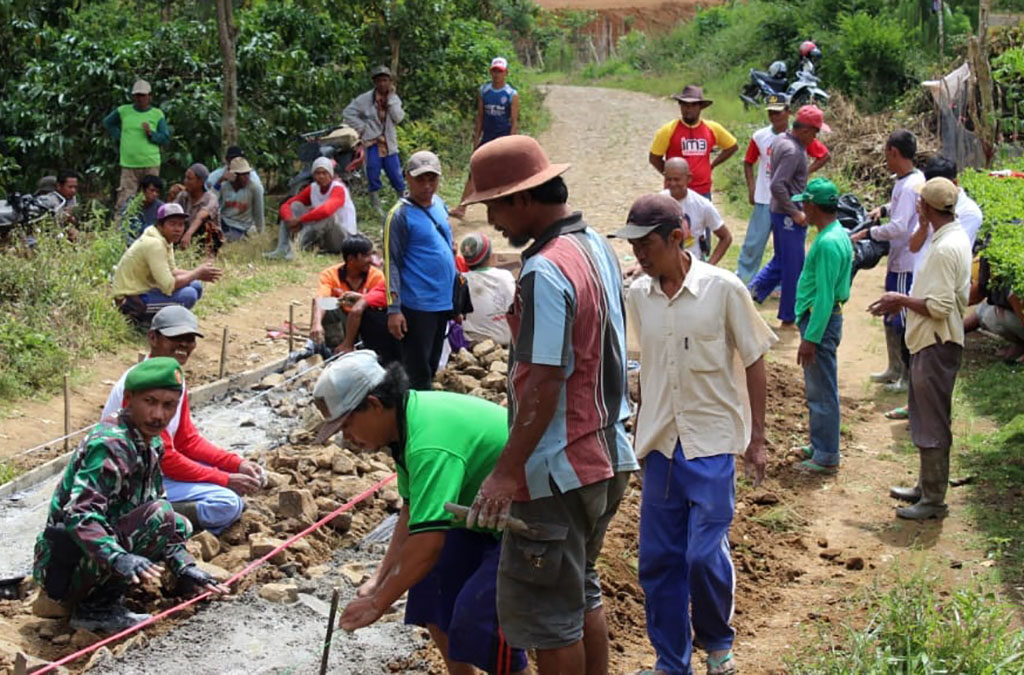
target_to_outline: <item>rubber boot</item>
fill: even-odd
[[[895,486],[891,486],[889,490],[889,494],[891,498],[906,502],[913,504],[920,500],[921,496],[920,482],[913,487]]]
[[[197,506],[197,502],[193,501],[181,501],[172,503],[173,510],[178,514],[190,521],[194,534],[199,532],[205,529],[199,520]]]
[[[279,228],[278,242],[276,249],[270,252],[264,253],[264,257],[268,259],[282,259],[289,260],[293,259],[294,255],[292,251],[291,240],[290,234],[287,226],[282,221]]]
[[[886,326],[885,333],[887,351],[888,365],[885,371],[870,374],[870,381],[878,383],[890,383],[898,380],[903,370],[902,355],[901,356],[902,338],[899,332]]]
[[[379,190],[374,192],[370,192],[369,196],[371,204],[379,216],[383,218],[385,214],[381,204],[380,196],[379,195]]]
[[[149,614],[131,612],[123,605],[123,596],[126,589],[125,584],[111,580],[101,587],[93,590],[73,611],[69,624],[72,628],[87,630],[93,632],[117,632],[135,625],[150,618]]]
[[[921,475],[920,479],[922,496],[913,506],[897,508],[896,515],[901,518],[916,520],[925,520],[935,518],[944,518],[949,510],[944,501],[948,484],[949,472],[949,449],[935,448],[921,448]]]

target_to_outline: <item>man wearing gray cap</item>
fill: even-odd
[[[386,217],[384,229],[384,267],[388,296],[388,330],[400,343],[402,361],[414,389],[429,390],[440,359],[447,323],[453,312],[453,290],[456,273],[453,240],[444,201],[436,194],[441,176],[440,159],[431,151],[418,151],[410,157],[405,168],[409,186],[408,193],[393,206]]]
[[[519,673],[528,670],[525,651],[510,648],[499,628],[495,596],[501,544],[496,532],[460,525],[445,506],[449,502],[468,507],[482,481],[491,471],[508,438],[507,412],[500,406],[472,396],[439,391],[413,391],[399,363],[382,368],[374,351],[361,350],[345,354],[321,373],[313,391],[314,402],[326,420],[317,438],[321,444],[340,430],[347,442],[368,450],[388,449],[394,458],[398,474],[397,489],[404,502],[386,554],[372,577],[361,586],[340,617],[340,627],[353,631],[376,622],[408,590],[404,622],[427,627],[451,673],[477,672],[472,666],[490,673]]]
[[[714,675],[736,672],[732,649],[735,631],[731,628],[735,574],[729,553],[728,532],[734,513],[735,456],[743,453],[745,470],[756,486],[764,477],[766,463],[764,425],[766,386],[764,356],[777,339],[757,311],[742,281],[732,273],[703,262],[680,246],[688,234],[681,207],[671,196],[647,195],[634,201],[625,226],[611,236],[628,239],[645,275],[634,281],[625,296],[628,322],[641,344],[640,400],[633,448],[642,463],[643,478],[638,557],[639,582],[644,590],[648,634],[658,656],[654,673],[691,673],[692,633],[696,633],[707,652],[707,673]],[[738,359],[746,370],[741,380],[732,364]]]
[[[343,121],[357,131],[366,150],[366,174],[371,202],[376,210],[383,216],[379,193],[382,186],[380,175],[382,167],[392,186],[400,197],[405,192],[406,186],[403,180],[398,150],[396,126],[404,120],[404,113],[401,100],[396,92],[391,70],[384,65],[374,67],[371,73],[373,88],[352,100],[343,112]]]
[[[159,175],[161,161],[160,146],[166,146],[170,138],[170,131],[163,113],[159,108],[151,106],[151,86],[147,81],[140,79],[134,82],[131,92],[134,103],[120,106],[104,118],[103,124],[108,132],[119,144],[121,174],[114,213],[120,213],[129,199],[138,191],[140,181],[146,175]]]
[[[176,511],[191,521],[195,531],[204,528],[217,535],[239,518],[245,506],[242,496],[257,491],[261,486],[264,472],[259,465],[215,445],[203,437],[194,426],[191,416],[187,388],[183,382],[177,410],[162,434],[164,449],[161,465],[167,497]],[[170,306],[161,310],[154,316],[148,336],[150,352],[147,358],[162,357],[175,358],[183,368],[196,346],[196,338],[201,338],[196,317],[192,312],[182,306]],[[102,421],[114,415],[123,407],[127,370],[111,390],[101,417]]]

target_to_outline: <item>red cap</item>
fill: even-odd
[[[819,129],[821,131],[827,133],[831,132],[831,128],[823,120],[823,111],[816,106],[808,104],[801,107],[797,112],[795,121],[803,125]]]

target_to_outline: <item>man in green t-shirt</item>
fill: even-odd
[[[317,439],[321,443],[342,430],[347,442],[372,450],[388,446],[397,464],[399,493],[405,501],[387,551],[375,575],[358,589],[357,597],[344,609],[339,626],[352,631],[376,621],[408,590],[405,623],[426,626],[451,672],[461,672],[473,666],[488,672],[520,673],[527,669],[525,651],[513,649],[505,642],[497,620],[496,583],[501,544],[494,532],[458,528],[444,506],[447,501],[470,507],[482,481],[489,475],[508,438],[507,410],[480,398],[445,392],[411,390],[404,370],[397,362],[384,369],[373,351],[360,350],[343,355],[322,373],[313,391],[314,402],[326,420]]]
[[[147,175],[159,175],[161,161],[160,148],[169,142],[170,131],[163,113],[159,108],[151,106],[151,86],[147,81],[138,79],[132,87],[133,103],[120,106],[104,118],[103,124],[108,132],[119,144],[121,175],[117,194],[116,213],[120,213],[129,199],[138,192],[140,180]]]
[[[840,460],[840,404],[838,387],[836,351],[842,335],[842,304],[849,300],[853,251],[850,238],[836,218],[839,196],[836,186],[826,178],[816,178],[806,185],[805,191],[792,197],[792,201],[802,205],[807,221],[818,229],[818,233],[809,250],[798,280],[795,305],[795,314],[802,339],[798,351],[798,364],[803,367],[809,418],[810,445],[804,447],[805,460],[798,465],[798,470],[822,474],[831,474],[837,471]]]

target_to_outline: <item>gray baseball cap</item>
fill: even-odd
[[[442,175],[441,163],[436,154],[430,151],[423,150],[415,153],[408,159],[406,166],[406,173],[410,176],[414,177],[429,172],[437,174],[438,176]]]
[[[392,72],[389,67],[382,65],[378,65],[373,68],[370,73],[371,79],[375,78],[381,75],[385,75],[389,77],[393,77]]]
[[[167,337],[175,337],[190,334],[203,338],[203,334],[199,331],[197,318],[190,310],[180,305],[170,305],[160,310],[154,315],[149,328]]]
[[[321,373],[313,390],[314,403],[325,420],[316,438],[317,444],[322,445],[340,430],[347,417],[385,377],[386,370],[379,364],[377,354],[371,350],[357,350],[345,354]]]

